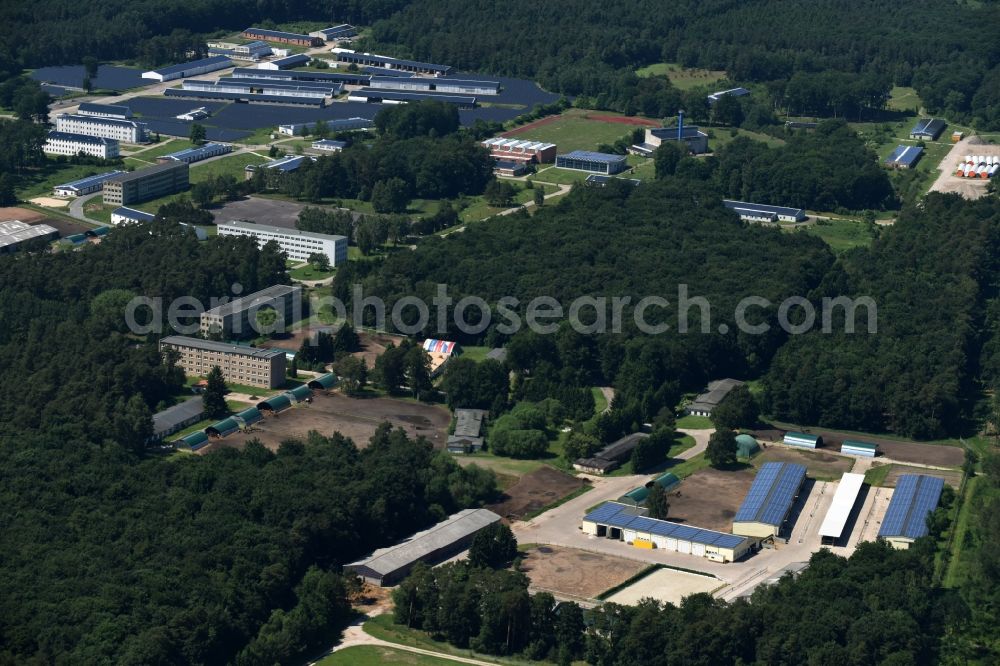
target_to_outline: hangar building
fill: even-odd
[[[864,483],[864,474],[844,473],[835,493],[830,507],[819,529],[819,534],[824,545],[835,545],[850,534],[844,535],[845,527]]]
[[[879,530],[878,537],[886,539],[895,549],[907,549],[917,539],[928,534],[927,519],[938,504],[944,483],[940,477],[907,474],[900,476]]]
[[[735,515],[732,533],[762,539],[779,535],[805,480],[806,470],[805,466],[797,463],[768,462],[762,465],[742,504]]]

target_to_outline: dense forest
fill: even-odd
[[[334,433],[312,434],[306,443],[285,442],[276,453],[252,442],[243,450],[167,459],[144,451],[152,412],[182,395],[183,375],[156,350],[154,332],[148,344],[127,332],[123,312],[132,295],[206,298],[227,295],[236,281],[249,292],[287,279],[283,255],[270,246],[261,251],[252,240],[220,237],[201,243],[175,224],[159,222],[118,229],[99,245],[57,254],[25,252],[0,259],[0,396],[6,405],[0,437],[0,553],[0,663],[244,664],[292,663],[333,641],[346,620],[348,583],[340,577],[338,566],[464,507],[477,505],[495,495],[493,474],[462,468],[423,441],[382,427],[364,449]]]

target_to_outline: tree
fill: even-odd
[[[86,77],[92,79],[98,77],[99,64],[99,60],[92,56],[85,56],[80,60],[84,67]]]
[[[748,428],[756,425],[759,415],[759,408],[755,399],[746,384],[741,384],[731,390],[712,412],[711,419],[716,428],[733,430],[744,427]]]
[[[676,172],[677,165],[687,153],[677,141],[664,141],[656,149],[653,156],[654,160],[654,166],[656,178],[662,178],[672,175]]]
[[[202,145],[206,140],[206,130],[204,126],[198,123],[193,123],[190,128],[190,133],[189,137],[191,142],[196,145]]]
[[[215,194],[215,190],[211,182],[203,181],[194,184],[191,189],[191,195],[192,201],[202,209],[208,208],[214,200]]]
[[[353,356],[347,356],[339,361],[334,367],[335,371],[340,378],[341,384],[349,395],[356,395],[362,393],[367,382],[367,377],[368,373],[366,364],[364,360]]]
[[[571,463],[581,458],[586,458],[591,456],[597,451],[602,448],[601,442],[596,438],[582,432],[574,431],[569,434],[564,444],[564,457],[566,461]]]
[[[495,207],[508,207],[513,205],[516,191],[513,185],[505,181],[494,179],[488,183],[484,192],[484,196],[488,204]]]
[[[539,187],[534,189],[533,194],[533,201],[535,205],[540,207],[544,205],[545,199],[545,195],[543,187]]]
[[[325,272],[330,270],[331,268],[328,255],[326,253],[319,252],[308,255],[308,263],[314,267],[318,271]]]
[[[315,122],[313,130],[313,133],[317,138],[322,139],[328,138],[330,132],[328,123],[324,120],[320,119]]]
[[[648,511],[648,516],[651,518],[664,520],[668,517],[669,505],[667,494],[664,487],[654,481],[649,490],[646,500],[646,504]]]
[[[14,206],[17,202],[14,184],[14,178],[8,173],[0,173],[0,206]]]
[[[92,80],[90,76],[84,76],[81,86],[86,93],[90,93],[93,87]]]
[[[400,178],[395,177],[376,182],[372,190],[371,201],[373,209],[379,213],[404,213],[409,205],[410,199],[407,183]]]
[[[229,409],[226,403],[225,396],[228,391],[226,383],[222,372],[219,366],[213,366],[207,376],[207,385],[203,394],[203,403],[206,415],[210,418],[223,418],[229,414]]]
[[[297,359],[294,357],[289,365],[288,372],[289,377],[294,379],[298,377],[298,372]]]
[[[517,555],[517,542],[509,526],[500,522],[496,522],[479,531],[474,537],[469,549],[468,560],[472,566],[482,568],[500,569],[510,564]]]
[[[727,429],[719,429],[711,434],[706,451],[706,456],[710,461],[712,466],[718,468],[736,463],[738,450],[737,446],[735,433],[731,430]]]

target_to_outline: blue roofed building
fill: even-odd
[[[123,206],[113,210],[110,221],[114,225],[131,223],[148,222],[155,220],[155,214]]]
[[[731,562],[741,559],[753,547],[753,540],[745,537],[647,517],[646,509],[615,502],[607,502],[584,516],[582,523],[582,531],[590,536],[619,540],[638,548],[653,548],[704,557],[717,562]]]
[[[927,520],[938,504],[944,483],[942,478],[933,476],[907,474],[899,477],[879,531],[878,536],[887,540],[896,549],[907,549],[915,540],[928,534]]]
[[[132,118],[132,112],[128,106],[120,105],[109,105],[87,102],[81,102],[76,113],[83,115],[107,118],[112,118],[126,120]]]
[[[54,193],[58,196],[80,196],[102,190],[105,182],[110,179],[120,174],[126,173],[123,171],[116,170],[100,174],[90,176],[68,183],[54,187]]]
[[[295,54],[286,57],[259,64],[257,69],[270,70],[285,70],[308,65],[311,60],[310,56],[303,54]]]
[[[193,61],[181,63],[163,68],[144,72],[141,78],[161,82],[184,78],[232,67],[232,61],[226,56],[219,55]]]
[[[372,119],[357,117],[343,119],[334,119],[325,121],[328,131],[335,134],[337,133],[368,130],[374,128],[374,123]],[[279,125],[278,130],[280,134],[291,136],[303,136],[313,133],[316,126],[316,121],[308,122]]]
[[[762,539],[779,536],[803,485],[806,475],[806,466],[797,463],[769,462],[761,466],[743,502],[735,515],[733,523],[733,534]]]
[[[464,96],[429,93],[405,92],[364,87],[358,90],[351,91],[348,96],[347,101],[384,104],[397,104],[424,101],[437,101],[454,105],[461,109],[474,109],[478,103],[474,96]]]
[[[724,97],[742,97],[750,95],[750,91],[743,87],[738,87],[736,88],[715,92],[707,96],[707,100],[710,105],[714,104]]]
[[[230,144],[218,143],[207,143],[201,146],[186,149],[165,155],[156,159],[160,162],[168,162],[173,161],[184,162],[189,164],[209,158],[226,154],[232,151],[232,147]]]
[[[909,138],[917,140],[928,140],[932,141],[938,138],[945,128],[946,124],[944,120],[931,118],[929,119],[920,119],[910,131]]]
[[[723,200],[724,206],[737,213],[741,220],[755,222],[800,222],[807,219],[807,215],[803,209],[791,207],[776,206],[731,200]]]
[[[916,165],[923,153],[924,148],[916,146],[899,145],[885,161],[885,165],[891,168],[902,169],[909,169]]]
[[[700,154],[708,152],[708,136],[696,126],[684,126],[682,127],[670,127],[650,128],[646,129],[643,143],[632,145],[629,149],[630,153],[647,157],[651,157],[657,148],[664,143],[682,142],[689,153]]]
[[[627,166],[626,156],[580,150],[556,156],[555,167],[606,175],[612,175],[625,170]]]
[[[328,139],[320,139],[315,141],[311,145],[312,149],[327,152],[341,152],[348,146],[348,142]]]
[[[342,24],[314,31],[309,33],[309,36],[321,39],[327,42],[349,39],[357,35],[357,29],[353,26],[349,24]]]
[[[335,48],[331,51],[336,57],[337,61],[348,64],[354,64],[360,67],[367,67],[400,70],[404,71],[442,76],[449,74],[452,70],[451,66],[397,58],[367,53],[360,53],[347,49]]]

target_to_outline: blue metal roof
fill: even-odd
[[[357,34],[356,28],[349,24],[342,24],[330,27],[316,31],[328,36],[348,34],[349,32],[351,36]]]
[[[734,535],[637,515],[633,507],[612,502],[607,502],[585,516],[584,521],[643,532],[723,548],[736,548],[746,541],[745,537]]]
[[[242,32],[245,34],[258,35],[262,37],[272,37],[282,39],[305,40],[310,41],[313,39],[311,36],[304,34],[280,31],[249,27]]]
[[[336,94],[340,92],[343,86],[341,82],[303,81],[291,79],[273,79],[263,78],[257,79],[245,77],[223,77],[218,80],[218,85],[234,85],[250,87],[258,87],[285,90],[312,90],[325,92],[329,94]],[[203,83],[212,83],[208,80]]]
[[[131,219],[135,219],[141,221],[151,221],[155,220],[155,214],[127,207],[119,207],[114,210],[112,214],[126,217]]]
[[[576,150],[557,157],[592,161],[611,164],[621,162],[626,160],[626,156],[622,155],[610,154],[591,151],[580,150]]]
[[[217,65],[231,64],[231,60],[225,56],[214,56],[189,62],[180,63],[153,71],[162,75],[167,75],[185,71],[206,66]]]
[[[382,67],[365,66],[360,69],[375,76],[399,78],[414,78],[415,74],[411,72],[390,69]]]
[[[354,59],[374,63],[380,63],[384,65],[400,66],[433,71],[444,73],[451,71],[451,66],[424,62],[378,55],[345,51],[337,53],[337,58],[341,61],[350,62]]]
[[[382,89],[362,88],[362,89],[350,92],[350,96],[362,96],[373,99],[400,101],[425,101],[430,100],[471,107],[476,105],[476,98],[472,96],[464,96],[432,93],[406,92]]]
[[[762,465],[748,493],[734,518],[734,522],[757,522],[779,527],[784,521],[804,480],[806,473],[806,466],[794,463],[768,462]]]
[[[898,480],[880,529],[878,537],[903,537],[915,539],[926,535],[928,531],[926,522],[928,516],[937,506],[944,483],[942,478],[923,475],[901,475]]]
[[[164,96],[173,97],[181,97],[197,99],[237,100],[245,99],[251,102],[261,102],[291,105],[300,105],[323,106],[324,98],[320,97],[300,97],[273,95],[196,90],[186,90],[178,88],[169,88],[164,91]]]
[[[908,167],[912,166],[922,156],[923,148],[916,146],[899,145],[885,161],[886,165],[898,165]]]
[[[191,161],[196,161],[220,154],[217,151],[229,152],[232,148],[229,144],[212,143],[208,143],[201,146],[186,149],[172,153],[163,156],[163,158],[184,161],[188,159]]]
[[[130,107],[122,105],[107,105],[88,102],[81,102],[78,107],[80,112],[103,113],[121,115],[127,117],[131,115]]]
[[[757,211],[767,213],[800,217],[805,216],[805,210],[791,207],[786,207],[729,200],[723,200],[724,206],[730,209],[735,210]]]
[[[116,170],[100,174],[93,175],[65,184],[57,186],[53,189],[67,189],[71,188],[78,189],[82,189],[88,186],[94,185],[105,182],[109,179],[126,172]]]
[[[678,133],[678,127],[662,127],[651,129],[651,134],[656,137],[667,140],[676,140]],[[691,139],[700,137],[700,131],[698,126],[686,126],[680,129],[681,133],[683,139]]]
[[[325,148],[342,149],[346,148],[349,144],[345,141],[334,140],[328,139],[320,139],[313,142],[312,146],[317,146]]]
[[[46,136],[50,139],[63,140],[98,145],[107,145],[118,144],[117,140],[104,137],[98,137],[75,133],[56,131],[58,130],[50,130]],[[104,120],[106,119],[93,118],[97,120]]]
[[[296,71],[247,68],[235,68],[230,78],[237,79],[246,79],[319,82],[327,81],[331,82],[363,84],[370,80],[371,76],[355,73],[332,73],[313,70],[300,70]]]
[[[929,119],[920,119],[911,130],[910,134],[923,134],[931,136],[937,136],[945,128],[945,124],[944,120],[931,118]]]
[[[296,54],[271,61],[271,64],[281,67],[291,67],[301,63],[307,63],[311,61],[311,57],[304,54]]]

